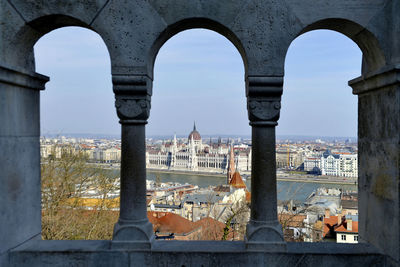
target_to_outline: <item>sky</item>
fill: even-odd
[[[247,117],[243,61],[234,45],[220,34],[205,29],[195,29],[179,33],[168,40],[160,50],[155,62],[153,92],[149,123],[146,127],[147,136],[175,134],[185,136],[192,130],[194,120],[201,135],[250,135],[251,131]],[[51,32],[42,37],[35,45],[36,71],[51,77],[45,91],[41,91],[41,134],[99,134],[120,135],[120,127],[114,105],[114,96],[112,91],[110,58],[107,49],[100,36],[93,31],[76,27],[66,27]],[[301,35],[292,42],[286,57],[284,87],[282,99],[281,117],[277,129],[277,135],[333,136],[357,136],[357,98],[352,93],[346,82],[360,75],[362,53],[355,43],[343,35],[332,31],[318,30]]]

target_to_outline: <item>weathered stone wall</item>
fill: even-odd
[[[64,0],[0,0],[0,242],[0,265],[57,265],[79,264],[92,266],[115,264],[121,260],[121,265],[132,263],[155,265],[202,265],[223,264],[223,250],[228,249],[240,252],[237,257],[228,256],[238,265],[277,263],[279,259],[288,259],[279,264],[320,265],[321,261],[328,265],[347,264],[343,259],[350,259],[351,263],[396,265],[400,263],[399,170],[400,77],[399,73],[400,53],[400,0],[226,0]],[[245,66],[246,94],[248,101],[249,119],[253,129],[253,144],[267,144],[267,147],[257,147],[258,156],[253,158],[252,188],[259,188],[252,193],[252,217],[247,229],[247,242],[201,253],[191,244],[188,249],[180,243],[156,243],[149,236],[149,224],[143,208],[144,155],[143,151],[145,124],[149,116],[152,91],[153,71],[156,56],[161,46],[176,33],[190,28],[205,28],[216,31],[230,40],[240,52]],[[371,247],[350,247],[345,251],[335,248],[337,255],[329,255],[319,243],[311,248],[286,245],[282,240],[275,212],[276,190],[266,187],[275,184],[275,172],[274,145],[275,127],[279,118],[280,98],[282,94],[285,56],[292,41],[301,34],[316,29],[330,29],[344,34],[357,43],[363,53],[363,76],[349,83],[359,98],[359,156],[360,238]],[[79,242],[59,242],[55,248],[43,241],[38,244],[34,239],[40,237],[40,215],[39,93],[48,79],[35,73],[33,47],[37,40],[50,31],[65,26],[82,26],[97,32],[103,39],[109,51],[117,111],[122,127],[123,164],[121,174],[122,183],[126,183],[128,189],[121,193],[121,217],[115,231],[113,243],[95,242],[91,250],[81,246]],[[133,248],[142,249],[147,252],[132,252]],[[199,247],[216,246],[211,243]],[[171,245],[176,253],[170,252]]]
[[[399,230],[399,212],[400,208],[399,189],[399,172],[400,116],[400,68],[395,67],[387,71],[350,82],[354,89],[354,93],[359,95],[358,113],[359,174],[359,212],[360,216],[359,233],[361,241],[371,243],[375,245],[394,259],[398,261],[400,255],[398,234]]]
[[[35,241],[11,252],[11,265],[16,267],[31,266],[51,267],[56,266],[88,266],[92,267],[107,266],[201,266],[205,267],[226,266],[297,266],[303,267],[316,266],[386,266],[386,260],[384,256],[376,252],[374,247],[367,245],[356,245],[329,243],[289,243],[286,253],[277,253],[261,251],[247,251],[244,242],[217,241],[213,242],[201,241],[196,242],[180,241],[160,241],[153,248],[151,252],[147,252],[131,250],[110,250],[110,241]]]
[[[1,229],[0,240],[0,265],[1,263],[1,256],[11,248],[15,247],[28,240],[36,238],[40,239],[41,223],[40,167],[39,146],[39,89],[44,89],[42,82],[47,81],[47,77],[36,74],[23,73],[5,68],[0,65],[0,139],[1,154],[0,159],[0,225]]]

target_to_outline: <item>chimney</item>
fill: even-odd
[[[330,209],[325,209],[325,218],[330,218]]]
[[[342,214],[340,213],[341,214],[337,214],[337,220],[338,218],[337,224],[340,225],[342,221]]]
[[[347,219],[347,229],[348,231],[352,231],[352,219]]]

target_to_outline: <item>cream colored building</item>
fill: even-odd
[[[163,145],[159,148],[156,149],[148,148],[146,152],[146,168],[162,169],[186,171],[198,171],[205,172],[226,173],[228,165],[230,147],[226,145],[218,143],[218,145],[209,144],[203,144],[201,137],[195,126],[189,135],[186,144],[178,144],[177,140],[175,135],[171,144]],[[251,150],[241,147],[235,150],[236,152],[234,156],[235,163],[239,171],[251,171]]]

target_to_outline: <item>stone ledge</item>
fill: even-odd
[[[359,77],[349,81],[347,84],[353,88],[353,94],[357,95],[369,92],[375,90],[398,84],[400,84],[400,64],[395,66],[387,66],[375,72],[370,73]]]
[[[0,83],[3,83],[12,85],[25,88],[37,90],[45,90],[45,84],[49,81],[49,77],[36,73],[29,73],[25,71],[10,68],[0,64]]]
[[[12,250],[14,252],[72,252],[76,251],[83,252],[115,251],[111,247],[112,240],[32,240]],[[152,249],[147,251],[158,252],[206,252],[210,253],[229,252],[246,252],[246,241],[182,241],[174,240],[170,241],[158,240],[153,243]],[[287,242],[287,254],[305,254],[303,253],[337,255],[348,254],[352,255],[361,254],[381,254],[374,246],[365,243],[353,244],[342,244],[331,242],[318,242],[314,243],[302,242]],[[136,251],[135,249],[126,249],[125,252]],[[142,249],[137,251],[143,251]]]
[[[11,251],[9,255],[9,266],[143,266],[252,266],[256,265],[261,266],[269,265],[274,266],[325,266],[324,263],[333,266],[370,266],[374,265],[385,266],[387,259],[372,246],[367,244],[355,244],[357,245],[330,243],[287,243],[287,252],[254,252],[246,251],[245,242],[241,241],[234,242],[228,241],[156,241],[150,251],[124,250],[116,250],[110,249],[111,241],[42,241],[29,242]]]

